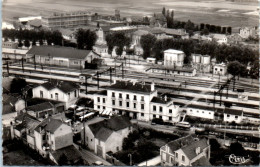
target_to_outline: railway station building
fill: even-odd
[[[105,90],[94,94],[94,109],[101,112],[105,110],[113,112],[115,114],[122,115],[126,115],[134,119],[145,121],[150,121],[154,118],[160,118],[167,122],[178,122],[180,119],[179,106],[174,104],[170,98],[164,97],[159,97],[155,88],[154,83],[148,85],[140,83],[136,83],[127,81],[118,81],[112,85]]]
[[[50,46],[34,46],[27,52],[26,56],[28,60],[28,62],[33,63],[39,64],[53,66],[59,66],[71,68],[75,68],[79,69],[80,68],[84,69],[87,66],[85,65],[92,62],[92,60],[100,58],[101,57],[90,50],[81,50],[68,47]]]

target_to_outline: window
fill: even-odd
[[[68,93],[68,97],[70,100],[70,93]]]
[[[55,93],[55,99],[58,100],[58,93]]]
[[[141,96],[141,101],[144,101],[144,96]]]
[[[100,109],[100,106],[98,104],[97,108]]]
[[[104,99],[106,98],[103,98],[103,102],[104,104],[106,100]]]
[[[144,104],[141,104],[141,109],[144,110]]]
[[[74,64],[78,64],[78,61],[74,61]]]
[[[192,110],[189,111],[192,112]]]
[[[228,117],[230,117],[229,113],[227,116]]]
[[[141,113],[142,118],[144,115],[144,113]]]
[[[198,113],[199,113],[198,109],[197,112]]]
[[[116,150],[119,151],[119,147],[116,147]]]
[[[204,111],[201,112],[204,113]]]
[[[153,109],[153,111],[156,111],[156,106],[154,104]]]
[[[172,117],[169,117],[169,121],[173,120],[172,119]]]
[[[115,97],[115,92],[112,92],[112,97]]]
[[[45,58],[45,61],[50,61],[50,59],[49,58]]]
[[[77,97],[77,90],[74,91],[74,96]]]
[[[119,98],[122,98],[122,94],[120,92],[119,94]]]
[[[107,107],[103,106],[103,110],[107,109],[105,108]]]
[[[119,101],[119,106],[122,106],[122,101]]]
[[[160,105],[159,110],[161,113],[163,110],[163,109]]]
[[[40,91],[40,97],[43,98],[43,91]]]
[[[215,68],[215,71],[217,71],[217,68]]]
[[[129,102],[126,102],[126,107],[129,107]]]
[[[159,116],[160,119],[162,119],[162,116]]]
[[[156,118],[156,115],[153,115],[153,118]]]
[[[134,96],[134,100],[137,100],[137,96],[135,94]]]
[[[100,102],[100,97],[99,98],[98,96],[97,101]]]
[[[135,109],[136,107],[136,103],[133,103],[134,107]]]
[[[175,154],[177,160],[178,157],[178,153]]]
[[[236,121],[238,118],[238,116],[235,116]]]
[[[222,69],[219,70],[222,71]]]
[[[53,98],[53,94],[51,94],[51,98]]]
[[[169,109],[169,113],[172,113],[172,109]]]
[[[115,105],[115,100],[112,100],[112,105]]]
[[[182,155],[182,161],[185,161],[185,156]]]
[[[43,135],[42,138],[42,140],[46,140],[46,135]]]
[[[129,99],[129,94],[126,94],[126,99]]]
[[[63,60],[59,60],[59,63],[63,63]]]

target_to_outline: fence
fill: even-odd
[[[247,130],[258,130],[258,127],[248,126],[244,126],[240,125],[242,126],[236,125],[221,125],[205,124],[197,124],[194,126],[198,127],[211,128],[221,128],[219,129],[223,128],[230,129]]]

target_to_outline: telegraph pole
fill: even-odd
[[[88,86],[87,79],[88,79],[85,75],[85,81],[86,93],[87,95],[87,84]]]
[[[98,70],[96,76],[97,74],[97,86],[99,90],[99,73]]]
[[[34,54],[34,68],[36,71],[36,56]]]
[[[122,80],[124,77],[124,72],[123,63],[121,64],[122,66]]]
[[[112,68],[111,67],[109,68],[110,74],[110,85],[112,82]]]
[[[7,73],[9,77],[9,62],[7,60]]]
[[[22,70],[24,74],[24,67],[23,56],[22,58]]]

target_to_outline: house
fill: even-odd
[[[70,106],[76,102],[79,96],[79,86],[76,84],[72,82],[62,81],[49,81],[51,82],[46,82],[34,88],[33,89],[33,98],[39,98],[52,100],[62,102],[66,105],[62,106],[58,106],[60,107],[56,109],[59,111],[63,111],[66,110]]]
[[[186,106],[186,115],[196,117],[207,119],[211,119],[211,120],[215,119],[214,113],[215,115],[215,113],[213,108],[209,106],[194,104],[190,104]]]
[[[6,41],[3,41],[2,44],[2,48],[4,48],[17,49],[18,47],[18,43]]]
[[[165,50],[164,53],[164,66],[173,67],[182,67],[184,62],[184,59],[185,55],[183,51],[176,50],[172,49],[167,49],[169,50]]]
[[[236,110],[228,108],[225,108],[224,113],[224,121],[226,122],[230,122],[241,123],[241,122],[243,119],[243,111],[241,110]]]
[[[33,20],[29,20],[26,25],[25,24],[26,29],[31,30],[40,30],[42,26],[41,19],[35,19]]]
[[[258,31],[256,27],[242,27],[244,28],[240,28],[239,31],[239,35],[243,38],[245,39],[250,37],[251,36],[256,36],[257,35],[257,31]]]
[[[150,26],[159,27],[166,27],[167,25],[167,20],[165,16],[161,13],[154,13],[153,17],[150,18]]]
[[[23,140],[25,144],[26,144],[30,147],[34,149],[35,149],[35,142],[34,129],[35,129],[38,124],[39,126],[40,121],[34,117],[26,113],[22,113],[16,117],[14,122],[13,123],[11,127],[11,134],[12,138],[15,138],[19,140]]]
[[[161,166],[212,166],[209,162],[210,156],[210,146],[208,140],[204,139],[195,138],[195,137],[191,135],[187,135],[189,136],[186,136],[170,142],[160,148],[161,164]]]
[[[72,42],[76,42],[75,35],[75,31],[74,31],[70,29],[69,29],[62,28],[58,29],[61,33],[64,39]]]
[[[12,112],[19,112],[25,108],[25,102],[22,98],[14,96],[14,95],[7,94],[3,94],[2,97],[3,97],[3,110],[2,114],[6,114]],[[12,109],[8,111],[7,108],[4,107],[4,106],[8,106],[6,105],[10,106],[10,109]]]
[[[204,72],[208,73],[210,72],[212,68],[210,60],[212,58],[208,55],[194,54],[190,55],[192,56],[192,65],[197,71],[201,72],[205,73]]]
[[[97,37],[98,37],[96,42],[94,46],[93,47],[93,51],[101,55],[109,53],[108,52],[108,48],[107,43],[105,39],[105,35],[104,32],[101,27],[100,28],[96,30]]]
[[[160,65],[156,66],[154,66],[147,69],[146,70],[147,73],[153,73],[172,75],[189,76],[195,76],[197,71],[196,70],[195,68],[191,67],[167,67]]]
[[[220,75],[226,75],[227,71],[227,67],[225,63],[220,63],[222,64],[215,64],[213,67],[213,74]]]
[[[211,36],[213,39],[214,40],[218,43],[221,44],[227,44],[228,41],[227,36],[228,35],[222,34],[211,34]]]
[[[231,44],[238,44],[242,42],[243,42],[244,39],[238,34],[234,34],[227,36],[228,40],[228,43]]]
[[[27,60],[31,63],[37,62],[35,63],[40,64],[42,64],[52,66],[52,65],[57,66],[61,66],[71,68],[83,68],[83,70],[86,66],[86,63],[91,63],[94,58],[98,58],[101,57],[89,50],[81,50],[68,47],[52,46],[33,46],[27,53],[26,55],[29,60]]]
[[[38,125],[36,127],[34,130],[35,142],[36,147],[36,151],[40,153],[43,157],[47,157],[49,153],[50,152],[54,151],[73,145],[73,133],[71,127],[67,125],[60,120],[55,119],[51,118],[47,118],[44,120]]]
[[[152,64],[156,64],[156,58],[150,57],[149,56],[146,60],[148,64],[149,63]]]
[[[172,36],[174,38],[188,39],[189,38],[189,34],[187,33],[185,29],[178,29],[164,28],[164,30],[166,34],[167,35]]]
[[[113,114],[125,115],[137,120],[148,121],[153,119],[153,116],[158,117],[163,116],[162,118],[166,121],[173,122],[177,121],[177,117],[179,113],[179,107],[173,104],[174,103],[170,100],[166,102],[153,97],[159,97],[157,94],[154,83],[147,85],[143,83],[138,83],[126,81],[116,81],[114,84],[106,88],[106,90],[98,92],[99,93],[94,94],[94,109],[101,112],[105,111],[110,112]],[[164,108],[163,114],[162,111],[154,112],[152,107],[154,106],[159,109],[160,107]]]
[[[132,126],[130,121],[127,117],[121,116],[113,116],[109,119],[101,119],[97,118],[97,120],[92,121],[92,123],[85,125],[83,132],[81,132],[82,136],[86,136],[82,138],[83,142],[81,143],[84,143],[99,156],[100,156],[105,159],[106,159],[106,153],[110,151],[114,153],[118,151],[122,150],[123,139],[128,136],[128,135],[132,130]]]

